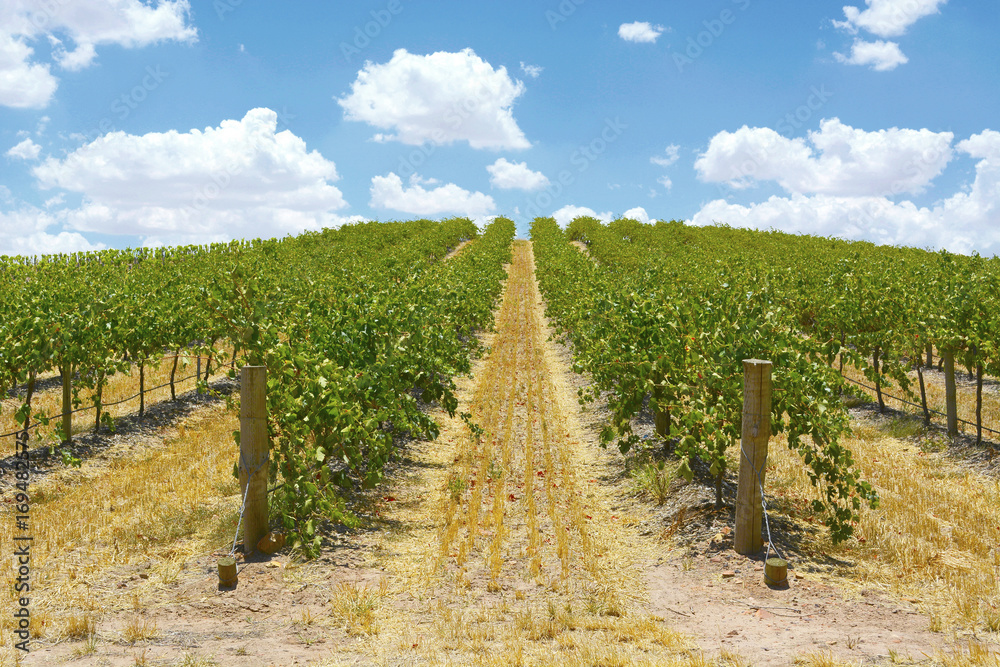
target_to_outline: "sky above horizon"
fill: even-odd
[[[0,254],[29,254],[282,236],[355,221],[468,216],[483,224],[497,214],[513,218],[522,237],[534,217],[552,215],[564,224],[577,215],[714,223],[990,255],[1000,252],[1000,11],[987,0],[870,0],[804,3],[727,0],[602,3],[584,0],[419,3],[408,0],[364,2],[255,3],[242,0],[5,0],[0,21]]]

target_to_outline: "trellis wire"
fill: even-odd
[[[102,408],[112,407],[135,399],[142,395],[179,383],[195,378],[200,378],[199,373],[174,380],[173,383],[169,382],[151,388],[147,388],[140,392],[128,397],[109,403],[101,403]],[[29,426],[29,431],[44,425],[43,421],[51,421],[60,418],[64,413],[61,412],[55,415],[49,415],[40,421],[38,420]],[[96,409],[97,405],[93,404],[88,406],[83,407],[72,410],[69,414],[74,414]],[[26,429],[20,427],[18,430],[4,434],[0,434],[0,439],[15,436]]]

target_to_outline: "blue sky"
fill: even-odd
[[[243,1],[9,0],[0,13],[0,252],[15,254],[280,236],[356,220],[467,215],[485,223],[493,214],[514,217],[522,236],[532,216],[553,214],[564,223],[577,213],[727,224],[988,254],[1000,253],[1000,13],[986,0],[860,0],[856,3],[737,0],[599,3],[595,0],[490,3],[346,2],[270,3]]]

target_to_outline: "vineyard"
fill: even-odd
[[[568,665],[997,664],[1000,487],[994,462],[998,409],[1000,260],[724,227],[577,218],[564,231],[549,217],[533,221],[529,241],[514,241],[514,222],[499,217],[482,231],[467,219],[356,224],[279,240],[0,259],[0,383],[3,388],[4,543],[31,532],[31,653],[16,652],[18,618],[5,615],[0,664],[25,664],[564,664]],[[743,365],[746,358],[772,361],[771,446],[757,482],[765,493],[767,554],[778,548],[791,565],[787,587],[764,585],[761,554],[736,556],[731,531],[744,411]],[[270,558],[234,550],[242,522],[237,377],[245,365],[266,367],[270,525],[288,545]],[[220,586],[214,565],[231,553],[239,560],[239,585]],[[116,431],[126,421],[145,425],[151,436],[133,449]],[[12,610],[19,602],[17,568],[4,573]],[[149,412],[188,400],[183,417]],[[126,445],[95,449],[92,443],[116,438]]]

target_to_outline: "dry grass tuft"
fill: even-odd
[[[74,648],[73,653],[74,657],[79,658],[94,654],[97,650],[97,640],[96,636],[90,636],[79,646]]]
[[[158,629],[156,623],[139,616],[133,616],[122,629],[120,633],[123,641],[132,644],[152,639],[159,635]]]
[[[177,663],[171,663],[177,666],[175,667],[213,667],[219,664],[212,656],[198,656],[187,652]]]
[[[351,636],[370,636],[379,634],[379,627],[377,615],[388,593],[387,581],[383,578],[377,587],[373,587],[351,583],[343,582],[338,585],[331,601],[331,615],[345,630]]]
[[[62,633],[63,638],[74,640],[82,640],[92,637],[96,631],[96,620],[91,614],[86,613],[82,614],[72,614],[66,620],[64,629]]]
[[[671,496],[670,487],[676,476],[678,465],[674,463],[669,465],[663,461],[648,463],[637,468],[633,474],[633,483],[636,490],[649,496],[659,505],[663,505]]]
[[[828,652],[812,652],[795,658],[794,664],[806,667],[850,667],[859,663],[848,663],[842,662],[834,658],[832,654]]]
[[[736,653],[726,649],[721,649],[716,661],[719,667],[752,667],[751,663],[745,658]]]
[[[938,654],[937,659],[943,667],[1000,667],[1000,653],[981,642],[976,640],[968,640],[953,647],[949,652]]]

